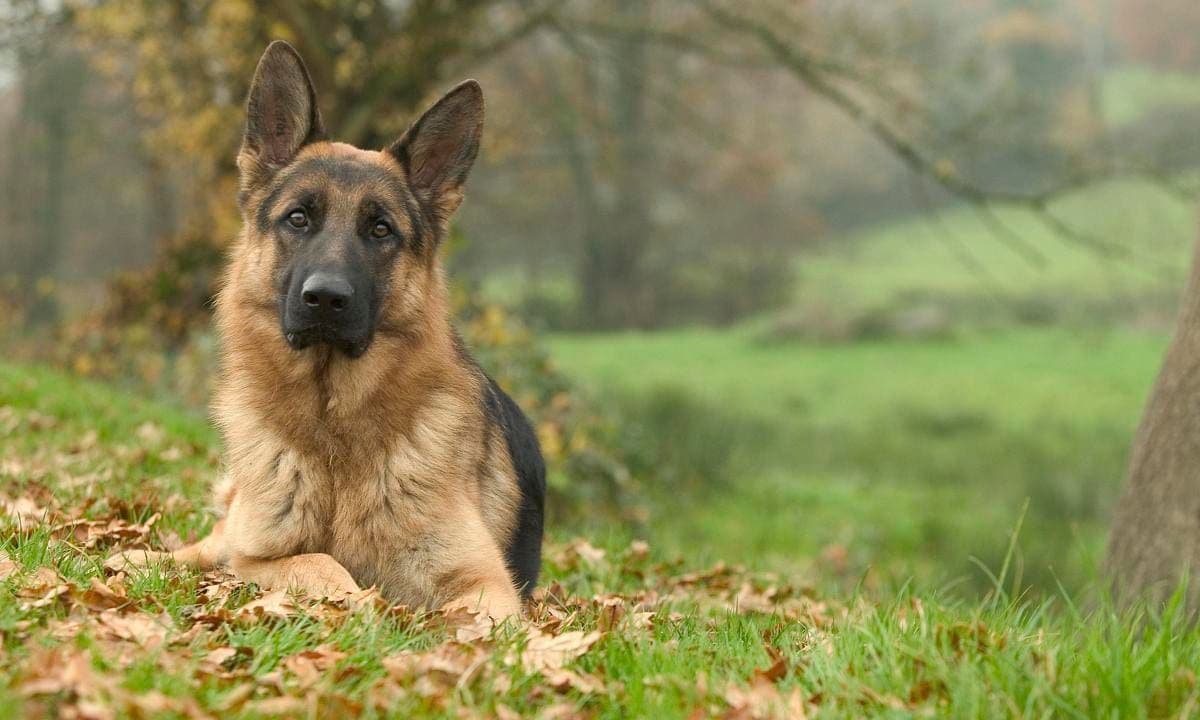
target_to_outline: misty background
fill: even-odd
[[[307,60],[331,137],[374,149],[393,141],[424,106],[465,76],[480,80],[488,103],[484,143],[446,253],[467,340],[534,418],[551,464],[555,533],[600,527],[694,554],[787,570],[819,568],[850,583],[926,575],[968,588],[985,587],[1021,518],[1020,570],[1034,589],[1083,582],[1095,572],[1141,406],[1169,336],[1190,257],[1200,153],[1200,7],[1189,0],[807,0],[803,1],[487,0],[298,3],[284,0],[116,0],[37,2],[0,3],[0,335],[8,358],[51,364],[202,410],[216,360],[207,308],[224,249],[238,232],[234,161],[253,64],[271,38],[290,40]]]

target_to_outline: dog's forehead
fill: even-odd
[[[320,143],[305,148],[296,158],[288,169],[287,178],[291,183],[318,186],[327,190],[359,193],[366,190],[385,191],[395,191],[404,178],[399,165],[387,153],[360,149],[344,143]]]

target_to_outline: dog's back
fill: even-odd
[[[520,493],[514,526],[505,553],[507,565],[522,593],[527,596],[536,584],[540,568],[544,518],[544,502],[546,490],[545,466],[538,442],[532,426],[518,406],[487,374],[484,392],[485,414],[489,421],[500,429]]]

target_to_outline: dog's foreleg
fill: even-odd
[[[519,617],[522,607],[520,599],[499,548],[476,512],[470,512],[451,525],[457,529],[443,540],[443,551],[430,558],[438,569],[434,579],[438,597],[443,598],[442,609],[449,610],[464,608],[473,612],[485,613],[496,621]]]

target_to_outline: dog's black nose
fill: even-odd
[[[342,278],[325,273],[314,273],[304,281],[301,291],[301,296],[305,305],[312,310],[320,314],[332,314],[339,313],[347,308],[354,293],[354,289],[348,281]]]

